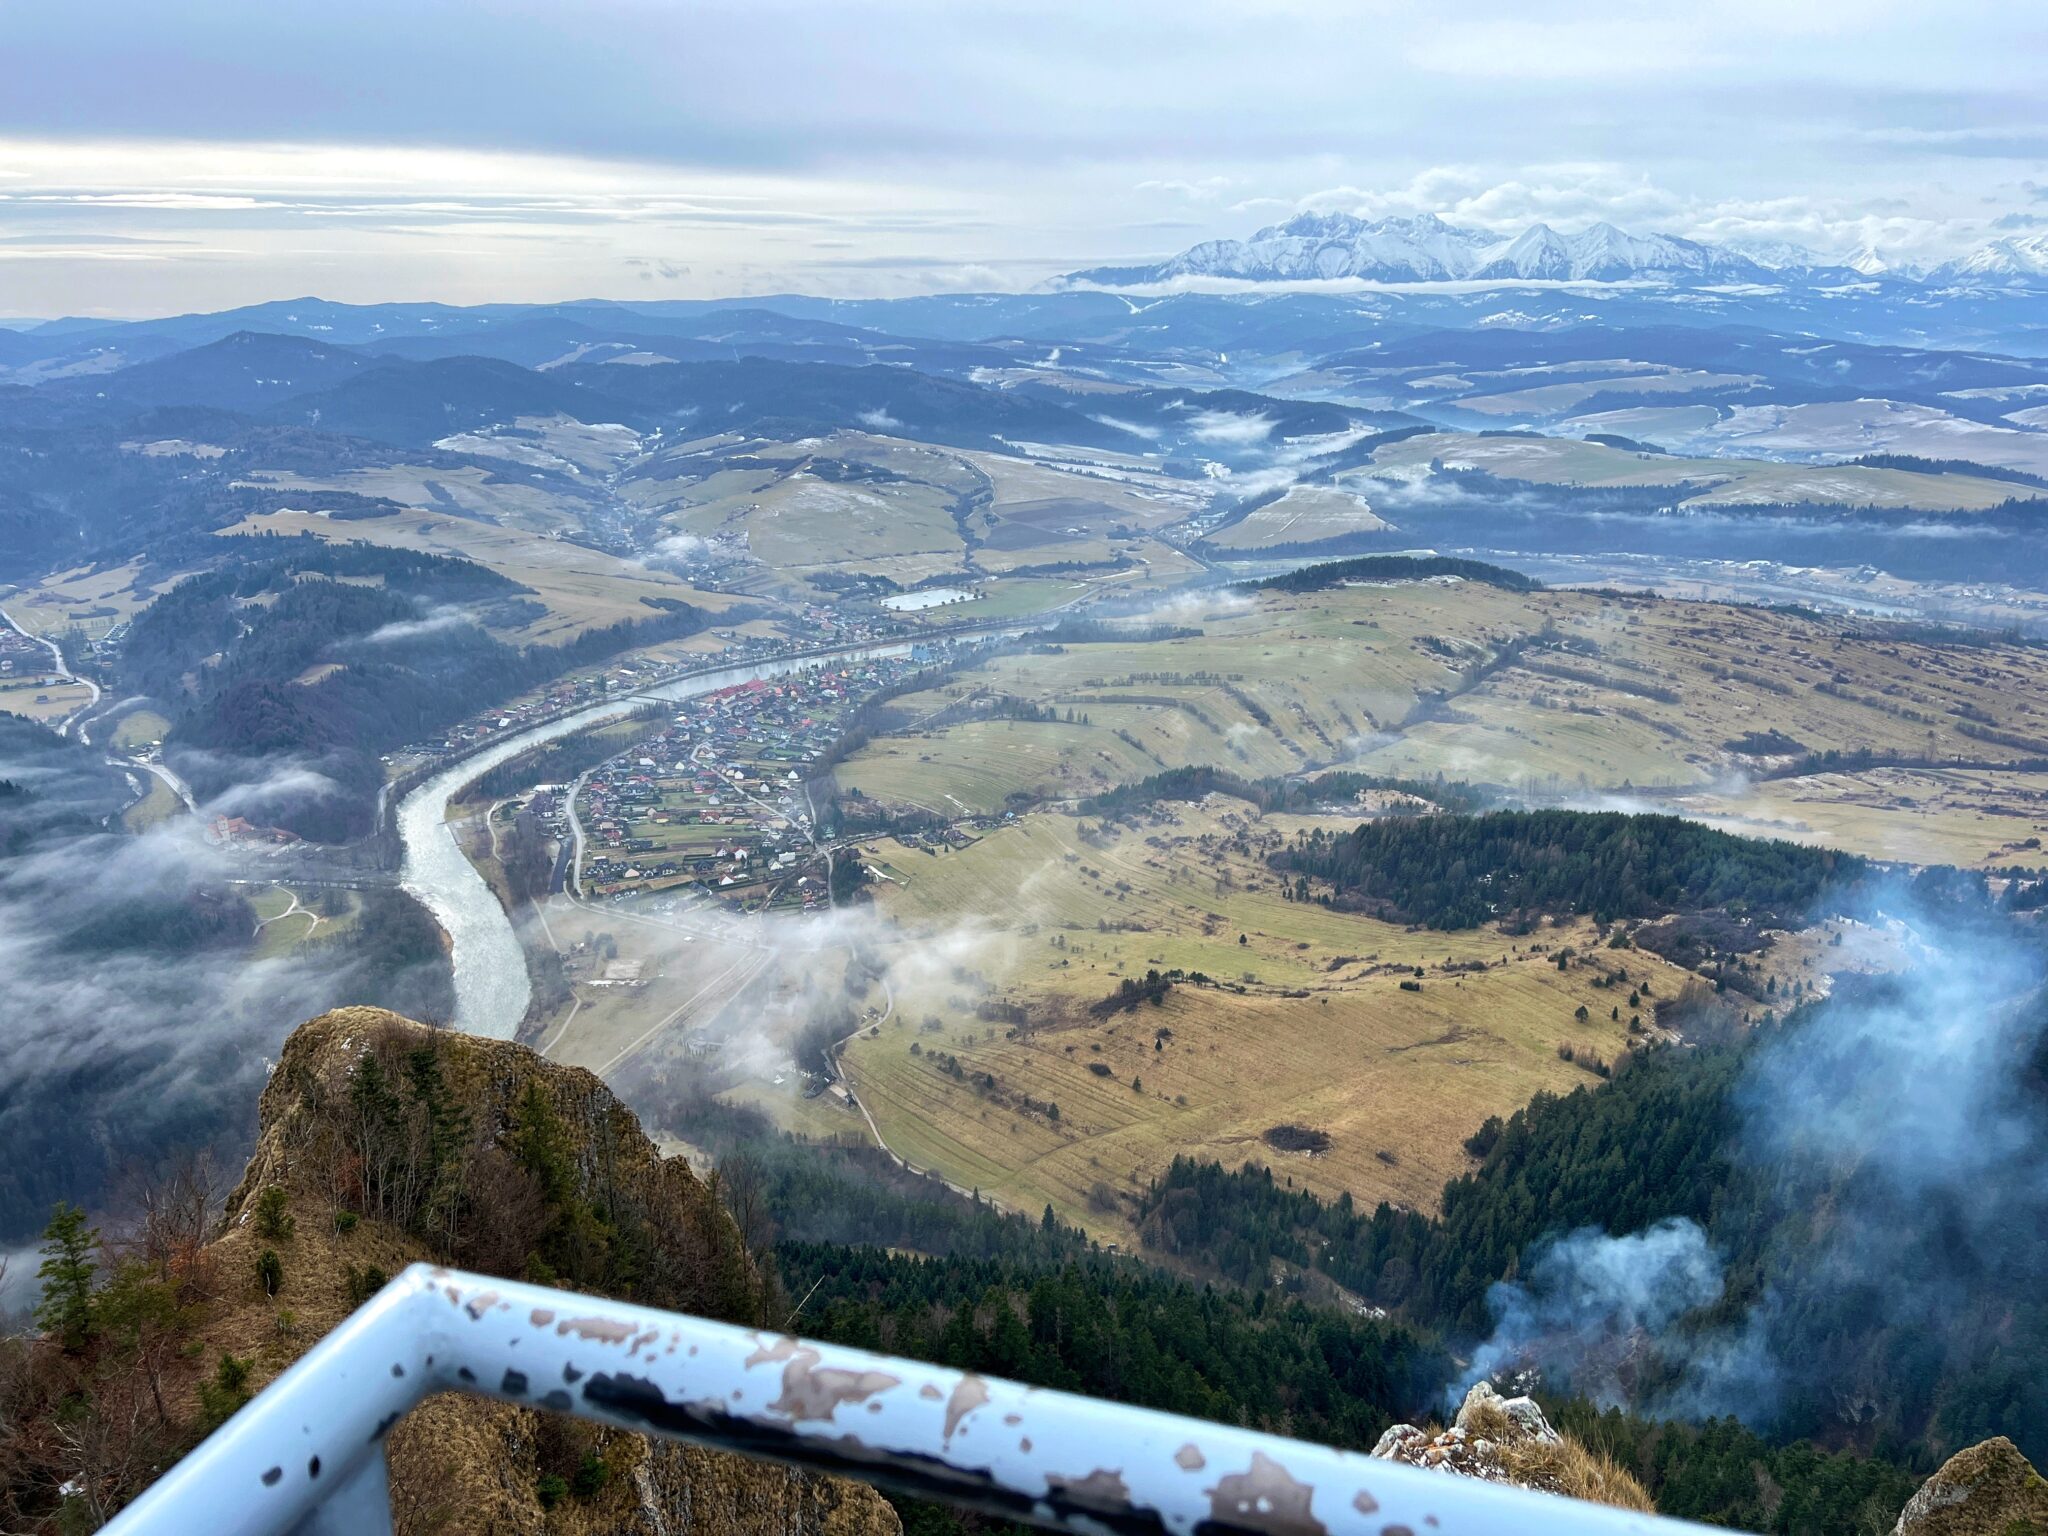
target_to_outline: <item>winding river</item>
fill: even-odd
[[[500,740],[443,768],[407,793],[397,808],[396,823],[403,849],[400,884],[432,913],[450,939],[456,999],[455,1027],[466,1032],[496,1038],[511,1038],[528,1010],[533,992],[515,927],[491,889],[460,847],[446,818],[449,801],[488,770],[544,744],[625,717],[650,702],[675,702],[753,681],[832,663],[908,655],[913,645],[906,641],[819,652],[692,673],[637,693],[590,706]],[[1024,622],[1013,629],[974,636],[989,640],[1037,626]]]

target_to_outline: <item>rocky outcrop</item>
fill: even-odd
[[[252,1360],[251,1388],[261,1387],[346,1315],[367,1284],[415,1259],[450,1257],[471,1267],[516,1274],[532,1266],[566,1200],[587,1225],[601,1211],[603,1228],[555,1246],[579,1256],[608,1243],[630,1253],[631,1295],[649,1305],[759,1323],[766,1287],[728,1215],[683,1161],[661,1158],[628,1109],[591,1073],[552,1065],[521,1045],[435,1031],[382,1010],[351,1007],[310,1020],[289,1038],[262,1098],[258,1144],[206,1259],[223,1291],[206,1328],[208,1348]],[[398,1532],[690,1536],[901,1536],[896,1512],[873,1488],[472,1398],[447,1395],[424,1402],[388,1439],[394,1515]],[[385,1193],[366,1199],[364,1118],[374,1113],[358,1083],[368,1057],[407,1114],[389,1151],[408,1184],[431,1189],[433,1159],[459,1199]],[[258,1237],[259,1203],[271,1187],[285,1191],[292,1220],[289,1236]],[[274,1298],[247,1282],[264,1247],[280,1255],[284,1280]],[[551,1132],[544,1178],[530,1174],[537,1105]],[[428,1051],[439,1119],[420,1107]]]
[[[1655,1509],[1649,1495],[1632,1474],[1554,1431],[1535,1402],[1526,1396],[1504,1399],[1485,1381],[1471,1387],[1451,1427],[1436,1431],[1402,1423],[1387,1430],[1370,1453],[1374,1456],[1436,1471],[1646,1511]]]
[[[1894,1536],[2048,1536],[2048,1484],[2010,1439],[1999,1436],[1957,1453],[1936,1472],[1908,1502],[1894,1529]]]

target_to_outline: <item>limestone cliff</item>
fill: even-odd
[[[369,1284],[416,1258],[428,1258],[628,1295],[652,1305],[759,1323],[765,1288],[728,1215],[684,1162],[660,1158],[632,1115],[590,1072],[553,1066],[522,1046],[435,1031],[378,1009],[341,1009],[306,1023],[289,1038],[262,1099],[258,1145],[206,1257],[222,1293],[206,1330],[209,1346],[254,1361],[249,1387],[259,1388],[344,1316]],[[449,1533],[693,1532],[693,1536],[898,1536],[895,1511],[872,1489],[472,1398],[429,1399],[389,1438],[397,1530]],[[277,1253],[282,1280],[273,1298],[255,1278],[263,1249]]]
[[[1502,1399],[1487,1382],[1471,1387],[1452,1426],[1435,1433],[1404,1423],[1388,1429],[1370,1454],[1449,1474],[1508,1484],[1653,1513],[1654,1501],[1631,1473],[1554,1431],[1531,1398]]]
[[[1957,1453],[1937,1471],[1906,1505],[1894,1530],[1894,1536],[2048,1536],[2048,1484],[2009,1438],[1997,1437]]]

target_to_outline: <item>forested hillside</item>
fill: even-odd
[[[802,1331],[1057,1386],[1358,1446],[1383,1413],[1420,1422],[1436,1413],[1453,1364],[1445,1345],[1486,1331],[1485,1290],[1540,1233],[1600,1219],[1597,1207],[1621,1186],[1622,1214],[1644,1222],[1679,1206],[1706,1211],[1727,1167],[1714,1153],[1739,1052],[1717,1050],[1691,1083],[1677,1053],[1598,1091],[1542,1100],[1530,1114],[1485,1130],[1489,1155],[1475,1176],[1459,1181],[1456,1222],[1320,1202],[1262,1168],[1237,1173],[1184,1161],[1146,1194],[1145,1251],[1168,1272],[1102,1253],[1052,1216],[1030,1221],[905,1171],[872,1146],[803,1144],[773,1131],[753,1112],[687,1094],[679,1113],[718,1161],[720,1194],[752,1242],[773,1252]],[[1887,1526],[1919,1481],[1917,1464],[1765,1436],[1726,1417],[1695,1425],[1627,1415],[1557,1393],[1546,1398],[1553,1420],[1585,1444],[1614,1455],[1649,1486],[1666,1513],[1789,1536],[1858,1536]],[[1272,1286],[1275,1260],[1312,1268],[1398,1309],[1399,1322],[1361,1319],[1296,1285]],[[1616,1181],[1615,1163],[1634,1154],[1641,1127],[1670,1117],[1673,1129],[1642,1176]],[[925,1536],[944,1536],[977,1523],[939,1506],[905,1504],[906,1527]],[[1697,1189],[1668,1196],[1689,1154],[1711,1167]],[[1490,1243],[1468,1266],[1455,1249],[1459,1241]],[[1452,1299],[1463,1299],[1472,1327],[1447,1320]],[[1366,1394],[1356,1405],[1330,1399],[1331,1390]],[[1506,1219],[1505,1183],[1524,1219]]]
[[[1585,914],[1601,921],[1721,908],[1772,925],[1804,922],[1826,892],[1852,884],[1867,872],[1867,862],[1854,856],[1785,842],[1736,837],[1675,816],[1545,810],[1492,812],[1478,817],[1383,818],[1334,837],[1318,828],[1272,860],[1282,870],[1327,883],[1330,903],[1442,929],[1472,928],[1495,918],[1513,921],[1548,915]]]
[[[1904,1120],[1885,1131],[1864,1063],[1892,1047],[1877,1034],[1888,1018],[1921,1019],[1922,996],[1900,982],[1879,980],[1851,987],[1739,1046],[1650,1050],[1601,1086],[1539,1099],[1474,1134],[1475,1171],[1445,1187],[1442,1216],[1321,1202],[1267,1168],[1179,1162],[1141,1198],[1143,1240],[1150,1249],[1254,1281],[1276,1258],[1314,1270],[1455,1340],[1485,1337],[1500,1313],[1492,1284],[1524,1274],[1556,1238],[1586,1229],[1619,1237],[1675,1218],[1697,1223],[1725,1271],[1716,1298],[1634,1364],[1637,1400],[1698,1398],[1702,1381],[1752,1380],[1741,1411],[1782,1438],[1811,1436],[1872,1451],[1923,1473],[1962,1444],[2005,1433],[2031,1455],[2048,1446],[2048,1413],[2033,1385],[2048,1372],[2048,1300],[2026,1278],[2044,1261],[2041,1199],[2032,1173],[2000,1186],[1946,1167],[1900,1166],[1885,1147],[1918,1148]],[[2009,1135],[2044,1112],[2039,1062],[2043,1019],[2038,999],[2028,1014],[1999,1025],[2007,1087],[1986,1103],[1941,1091],[1947,1073],[1930,1065],[1927,1090],[1993,1135]],[[1782,1124],[1793,1094],[1834,1094],[1838,1110],[1876,1118],[1843,1143],[1822,1118],[1807,1128]],[[1713,1355],[1740,1338],[1756,1358],[1746,1377]]]
[[[1256,1293],[1201,1288],[1141,1267],[1097,1257],[1057,1265],[957,1259],[927,1260],[878,1250],[790,1244],[777,1251],[786,1286],[796,1296],[812,1295],[805,1309],[810,1329],[836,1341],[905,1354],[1043,1385],[1355,1447],[1369,1447],[1389,1423],[1425,1409],[1445,1366],[1441,1356],[1402,1326],[1359,1320]]]
[[[513,646],[490,632],[525,618],[524,588],[466,560],[321,541],[248,540],[226,565],[180,583],[137,616],[121,655],[123,685],[159,700],[175,719],[165,750],[203,799],[289,771],[317,773],[323,792],[265,796],[248,814],[306,837],[336,842],[366,832],[383,772],[377,755],[433,736],[474,711],[628,647],[693,633],[706,622],[703,612],[679,601],[644,618],[591,629],[561,646]]]

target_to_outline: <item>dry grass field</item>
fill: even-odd
[[[410,510],[388,517],[340,522],[317,514],[291,511],[253,516],[221,532],[230,534],[272,531],[281,534],[307,534],[337,542],[361,540],[382,546],[467,558],[531,588],[549,612],[531,624],[503,635],[507,642],[559,644],[586,630],[628,619],[644,619],[657,612],[642,597],[681,600],[715,613],[731,608],[740,599],[695,588],[669,574],[563,540],[534,536],[521,530],[435,512]]]
[[[1453,467],[1479,468],[1500,477],[1551,485],[1690,487],[1672,498],[1678,505],[1761,505],[1806,501],[1843,506],[1965,512],[1983,510],[2014,498],[2012,482],[1968,475],[1937,475],[1868,466],[1801,464],[1746,457],[1682,458],[1663,453],[1649,454],[1566,438],[1530,436],[1481,437],[1468,434],[1425,434],[1380,448],[1371,465],[1344,478],[1370,496],[1376,476],[1419,473],[1435,459]],[[1711,407],[1681,406],[1614,413],[1588,425],[1669,444],[1669,434],[1703,413],[1710,423],[1716,415]],[[1566,408],[1568,395],[1593,389],[1571,384],[1459,403],[1463,409],[1532,411],[1541,395],[1553,411]],[[1896,451],[1929,453],[1930,446],[1895,444]],[[1647,393],[1654,380],[1637,380],[1628,387]],[[1854,452],[1853,438],[1844,438],[1843,451]],[[1736,452],[1737,444],[1723,443],[1720,451]]]
[[[82,683],[62,681],[51,675],[33,675],[29,677],[0,679],[0,712],[12,713],[39,721],[53,724],[76,712],[91,699],[90,690]]]
[[[1774,837],[1857,850],[1914,863],[1937,863],[1989,870],[2048,867],[2048,774],[1988,771],[1880,769],[1859,773],[1827,773],[1755,783],[1738,794],[1699,793],[1678,798],[1676,809],[1746,835]]]
[[[1341,831],[1353,817],[1260,816],[1244,803],[1215,797],[1200,806],[1161,805],[1126,827],[1043,807],[983,829],[965,848],[886,840],[868,847],[880,907],[899,927],[890,1016],[845,1048],[846,1072],[896,1153],[1027,1211],[1045,1204],[1109,1237],[1123,1232],[1124,1195],[1179,1154],[1271,1161],[1316,1191],[1428,1207],[1466,1163],[1461,1141],[1486,1117],[1596,1079],[1558,1050],[1609,1060],[1695,977],[1640,951],[1610,951],[1584,922],[1527,936],[1417,931],[1290,900],[1264,858],[1309,826]],[[1004,810],[1020,790],[1067,802],[1170,765],[1208,762],[1249,774],[1345,767],[1486,781],[1532,798],[1675,809],[1743,831],[1828,843],[1881,857],[1998,869],[2048,864],[2048,775],[2026,765],[2048,753],[2048,658],[2020,645],[1943,643],[1789,611],[1432,582],[1362,586],[1303,596],[1190,598],[1167,615],[1204,631],[1198,639],[1082,645],[992,662],[897,704],[913,722],[980,696],[1015,695],[1058,711],[1047,723],[987,718],[878,738],[839,770],[842,783],[956,818]],[[1780,991],[1825,989],[1829,973],[1896,964],[1897,936],[1837,923],[1781,941],[1758,962]],[[1770,777],[1811,752],[1976,762]],[[1209,977],[1105,1018],[1089,1007],[1152,969]],[[1266,1132],[1301,1125],[1331,1138],[1321,1154],[1275,1150]]]
[[[1910,641],[1856,622],[1761,608],[1615,597],[1565,590],[1520,595],[1464,581],[1352,587],[1301,596],[1214,594],[1177,601],[1164,616],[1203,630],[1197,639],[1067,646],[1062,654],[1006,656],[897,704],[914,720],[979,693],[1016,696],[1059,711],[1059,724],[983,720],[879,739],[842,766],[840,779],[874,796],[937,808],[999,810],[1015,792],[1074,798],[1170,765],[1209,764],[1252,776],[1341,766],[1397,776],[1447,776],[1537,797],[1699,795],[1702,814],[1780,823],[1876,856],[1914,858],[1966,850],[1970,864],[2038,832],[2037,785],[1999,766],[2048,757],[2048,655],[2027,646]],[[1808,776],[1795,791],[1762,776],[1820,752],[1867,753],[1908,765],[1986,764],[1941,793],[1880,777]]]
[[[1374,513],[1366,497],[1355,492],[1307,485],[1293,487],[1277,500],[1256,509],[1245,518],[1209,536],[1206,543],[1224,550],[1247,551],[1287,544],[1307,544],[1353,534],[1386,531],[1391,525]]]
[[[1181,1153],[1275,1159],[1314,1189],[1428,1207],[1466,1160],[1460,1142],[1489,1115],[1509,1113],[1536,1092],[1596,1081],[1588,1070],[1559,1058],[1559,1042],[1608,1060],[1627,1045],[1630,985],[1649,984],[1652,998],[1676,996],[1685,975],[1648,955],[1598,950],[1591,925],[1575,924],[1515,940],[1490,931],[1427,933],[1286,900],[1260,856],[1300,820],[1270,826],[1237,802],[1166,807],[1143,828],[1103,830],[1067,814],[1032,813],[955,852],[934,854],[889,841],[873,847],[883,908],[904,930],[899,952],[970,957],[945,966],[897,963],[893,1014],[845,1050],[848,1072],[893,1150],[1027,1210],[1050,1202],[1064,1215],[1113,1234],[1119,1218],[1089,1204],[1096,1184],[1128,1190]],[[1096,1019],[1086,1006],[1151,969],[1201,971],[1220,985],[1175,987],[1163,1003]],[[1260,1137],[1289,1122],[1327,1132],[1332,1146],[1320,1156],[1275,1152]],[[963,931],[959,914],[985,913],[985,926]],[[1554,955],[1568,946],[1582,956],[1560,971]],[[1630,984],[1595,985],[1626,966]],[[1003,1010],[1018,1006],[1031,1022],[1017,1028]]]
[[[5,607],[18,623],[33,634],[53,638],[75,628],[89,639],[99,639],[117,624],[127,621],[176,580],[165,576],[152,585],[135,586],[143,565],[138,560],[116,567],[101,568],[83,567],[52,573],[36,583],[5,596]]]
[[[907,587],[936,577],[1000,574],[1048,565],[1101,566],[1141,550],[1146,578],[1158,582],[1195,573],[1196,565],[1148,535],[1202,505],[1203,493],[1145,463],[1072,464],[911,443],[876,433],[847,431],[786,442],[724,438],[674,445],[651,454],[618,488],[624,501],[759,567],[771,590],[795,591],[814,579],[875,574]]]

